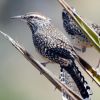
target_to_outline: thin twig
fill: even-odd
[[[52,83],[56,88],[62,92],[64,90],[69,96],[70,98],[71,96],[72,100],[82,100],[82,98],[73,91],[66,85],[62,83],[61,82],[58,78],[57,80],[57,77],[51,72],[46,68],[38,61],[30,54],[29,54],[27,50],[21,46],[16,42],[8,35],[1,31],[0,32],[14,47],[29,61],[36,69],[37,69]]]

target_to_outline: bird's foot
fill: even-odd
[[[86,46],[82,47],[82,53],[86,52],[86,47],[84,47]]]
[[[79,47],[74,46],[75,50],[79,51],[83,53],[86,51],[86,47],[79,48]]]
[[[45,68],[47,64],[51,62],[49,61],[41,63]]]
[[[51,62],[49,61],[41,63],[45,68],[47,64]],[[40,72],[40,75],[42,75],[42,72]]]

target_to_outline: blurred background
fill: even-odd
[[[35,69],[15,48],[6,40],[0,35],[0,100],[61,100],[61,93],[57,90],[55,90],[55,87],[42,75],[40,75],[40,72]],[[45,62],[44,61],[41,56],[37,53],[32,43],[31,32],[27,25],[23,22],[16,20],[11,20],[10,17],[17,15],[24,14],[28,12],[40,12],[49,17],[52,19],[56,27],[58,27],[64,34],[65,32],[62,25],[62,21],[61,14],[62,8],[60,4],[59,4],[57,0],[0,0],[0,29],[9,35],[17,41],[23,46],[37,59],[41,62]],[[66,0],[72,7],[76,8],[78,13],[81,17],[93,22],[100,24],[100,0]],[[96,67],[97,64],[100,56],[100,54],[92,48],[93,49],[88,49],[86,53],[85,54],[80,53],[81,56],[86,59],[89,63],[95,67]],[[93,91],[92,100],[100,100],[100,89],[89,77],[82,69],[80,69],[85,76],[86,79],[91,87],[92,91]],[[55,64],[50,64],[46,67],[49,69],[55,74],[59,77],[59,65]]]

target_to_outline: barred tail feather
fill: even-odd
[[[70,75],[74,81],[77,86],[77,88],[78,88],[80,93],[84,100],[90,100],[91,90],[89,85],[88,87],[88,84],[85,80],[78,68],[74,62],[73,63],[73,64],[66,66],[61,66],[61,68],[63,68],[67,71],[68,75],[69,73]]]

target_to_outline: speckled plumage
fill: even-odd
[[[63,25],[66,32],[67,32],[70,39],[74,46],[81,48],[83,52],[85,52],[87,47],[91,47],[92,45],[92,44],[89,40],[84,34],[83,32],[73,19],[69,14],[67,11],[63,10],[62,13]],[[92,23],[90,24],[89,22],[88,24],[93,30],[94,28],[94,30],[100,37],[100,26],[96,24]]]
[[[55,62],[61,64],[59,65],[67,70],[67,76],[68,76],[72,77],[71,81],[74,80],[75,82],[70,82],[70,84],[69,85],[74,83],[74,86],[75,86],[75,83],[76,83],[76,86],[77,85],[81,95],[82,95],[83,98],[88,98],[89,96],[88,92],[86,91],[91,88],[88,86],[84,87],[86,86],[83,85],[88,83],[86,82],[81,74],[81,73],[76,66],[75,61],[74,63],[75,59],[75,53],[73,51],[69,41],[63,34],[63,33],[59,31],[59,30],[55,28],[53,24],[52,24],[50,20],[36,20],[36,22],[33,22],[31,18],[31,21],[28,22],[32,24],[29,24],[29,25],[32,31],[32,34],[33,42],[35,46],[42,56],[46,57],[51,60]],[[74,91],[75,87],[74,87],[73,89]],[[34,28],[33,26],[34,24]],[[34,30],[36,31],[33,31]]]
[[[61,68],[66,70],[66,76],[68,79],[66,83],[66,84],[76,92],[75,89],[76,87],[78,92],[77,93],[81,94],[81,95],[85,100],[85,98],[89,98],[90,96],[89,92],[90,88],[82,75],[75,63],[76,54],[75,54],[69,41],[65,35],[56,28],[54,26],[50,20],[50,19],[39,14],[35,13],[32,14],[28,14],[24,15],[23,19],[27,21],[27,23],[30,28],[32,32],[32,37],[34,45],[37,49],[38,52],[44,57],[48,58],[48,59],[57,63],[60,64]]]

